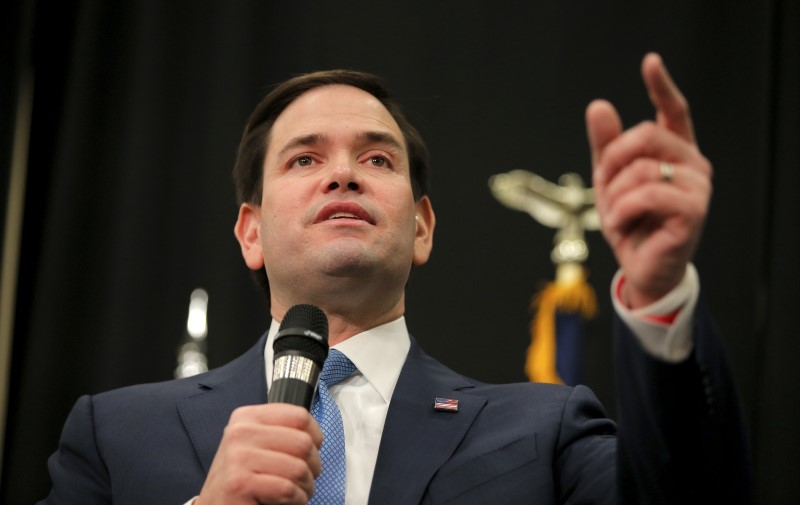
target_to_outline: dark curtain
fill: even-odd
[[[697,259],[703,290],[725,338],[750,425],[759,504],[800,502],[799,351],[792,318],[798,282],[800,160],[798,3],[780,0],[719,3],[679,0],[665,4],[574,2],[357,2],[175,1],[94,2],[40,0],[14,4],[5,11],[2,111],[12,111],[17,75],[29,64],[35,72],[34,102],[0,502],[32,503],[50,489],[45,460],[55,449],[62,424],[76,397],[134,383],[171,379],[183,335],[190,291],[201,286],[209,292],[209,361],[216,367],[248,348],[268,326],[267,304],[243,263],[231,231],[237,212],[229,175],[238,139],[248,113],[270,85],[300,72],[337,67],[367,70],[384,76],[428,141],[433,156],[432,197],[438,220],[433,259],[411,274],[406,315],[412,333],[430,353],[461,372],[491,382],[520,381],[528,337],[530,298],[554,274],[549,258],[554,232],[496,202],[487,189],[488,176],[520,167],[554,180],[569,170],[590,178],[582,112],[591,99],[602,96],[617,104],[628,126],[653,115],[639,76],[639,62],[647,50],[660,51],[692,105],[700,147],[715,166],[715,198]],[[600,315],[588,324],[586,381],[614,412],[608,287],[615,268],[613,257],[598,234],[589,236],[591,281],[600,296]],[[6,160],[13,126],[4,113],[0,146]]]

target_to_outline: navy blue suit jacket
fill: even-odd
[[[749,470],[745,433],[735,393],[719,342],[703,309],[699,308],[695,330],[695,352],[686,362],[671,366],[645,356],[626,328],[619,323],[616,353],[620,409],[619,432],[589,389],[539,384],[489,385],[458,375],[423,352],[413,341],[391,402],[384,429],[370,495],[370,504],[513,503],[746,503],[749,499]],[[150,504],[179,505],[200,492],[231,412],[239,406],[267,402],[262,338],[254,348],[225,366],[196,377],[163,383],[135,386],[79,399],[65,425],[59,449],[48,461],[54,488],[43,504]],[[435,396],[459,400],[457,413],[433,410]]]

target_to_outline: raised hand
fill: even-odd
[[[680,282],[699,242],[711,195],[712,166],[700,152],[696,144],[688,103],[670,77],[659,55],[652,53],[645,56],[642,65],[642,74],[651,100],[656,109],[656,120],[643,122],[627,130],[623,130],[620,118],[613,106],[605,100],[595,100],[587,107],[586,120],[593,165],[593,184],[604,236],[611,246],[626,278],[623,299],[632,309],[657,301]]]

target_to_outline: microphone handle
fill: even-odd
[[[314,385],[300,379],[285,378],[273,380],[268,396],[268,403],[278,402],[291,404],[304,407],[308,410],[310,410],[315,390]]]

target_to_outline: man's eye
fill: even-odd
[[[312,158],[309,156],[300,156],[302,157],[298,157],[295,161],[295,164],[299,166],[310,166],[313,162]]]
[[[380,156],[373,156],[370,158],[370,162],[375,166],[380,167],[385,167],[389,166],[387,161],[384,157]]]

